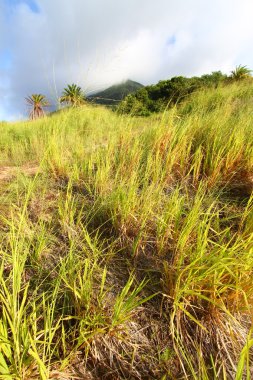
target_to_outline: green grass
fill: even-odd
[[[5,379],[152,379],[252,379],[253,235],[253,177],[253,135],[252,130],[253,90],[250,84],[242,83],[195,94],[184,103],[159,115],[143,118],[119,116],[106,109],[88,106],[73,110],[67,110],[38,121],[0,124],[0,226],[0,309],[0,378]],[[11,167],[18,167],[14,175]]]

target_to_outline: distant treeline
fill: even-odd
[[[154,112],[160,112],[167,108],[166,107],[175,105],[183,100],[190,94],[200,89],[209,88],[215,88],[221,85],[228,84],[235,80],[241,79],[246,77],[249,78],[249,74],[240,77],[233,75],[228,76],[220,71],[215,71],[210,74],[206,74],[199,77],[193,77],[189,78],[182,76],[174,77],[168,80],[163,80],[154,85],[150,85],[139,89],[136,93],[127,95],[121,102],[117,108],[117,111],[122,114],[131,114],[134,116],[147,116]],[[239,66],[239,70],[242,70],[243,67]],[[245,69],[249,72],[251,70]]]

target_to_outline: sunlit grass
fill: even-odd
[[[243,84],[197,93],[180,106],[148,118],[134,118],[118,115],[102,108],[86,106],[61,112],[37,121],[0,125],[0,187],[1,260],[0,267],[0,379],[69,379],[88,376],[95,378],[172,379],[250,379],[252,375],[252,310],[253,294],[252,275],[253,263],[252,196],[253,136],[252,131],[253,91],[249,85]]]

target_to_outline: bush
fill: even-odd
[[[117,111],[122,114],[131,114],[135,116],[148,116],[150,113],[163,111],[166,107],[174,105],[181,102],[192,93],[200,89],[213,87],[216,88],[221,84],[227,82],[228,77],[220,71],[216,71],[210,74],[206,74],[199,77],[195,77],[189,78],[181,76],[174,77],[168,80],[159,81],[158,84],[147,86],[139,90],[134,94],[129,95],[118,105]]]

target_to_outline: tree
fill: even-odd
[[[182,102],[191,94],[199,90],[207,88],[217,88],[220,84],[224,84],[228,83],[228,77],[220,71],[216,71],[209,74],[202,75],[201,77],[191,77],[191,78],[180,76],[173,77],[167,80],[163,80],[154,85],[150,85],[142,88],[130,96],[128,95],[118,106],[118,111],[121,113],[129,113],[136,116],[137,115],[143,116],[155,112],[162,112],[169,107]],[[249,73],[251,71],[247,69]]]
[[[240,65],[236,67],[235,70],[231,71],[231,78],[234,80],[240,80],[245,79],[250,77],[251,75],[252,70],[251,70],[246,66],[245,66]]]
[[[45,116],[44,107],[46,107],[50,105],[45,96],[41,94],[32,94],[32,95],[27,97],[26,100],[29,107],[31,107],[31,110],[29,114],[29,118],[32,120],[37,119],[41,117]]]
[[[208,87],[206,88],[212,87],[216,88],[221,84],[226,82],[228,78],[228,76],[220,71],[215,71],[210,74],[205,74],[203,75],[199,78],[198,79],[202,87]]]
[[[131,116],[148,116],[150,113],[143,97],[141,98],[139,93],[137,97],[136,94],[128,94],[120,103],[117,108],[117,112],[120,114],[131,114]]]
[[[77,107],[85,103],[85,96],[80,87],[75,84],[71,84],[73,85],[68,85],[64,90],[61,97],[60,98],[60,103],[65,103],[74,107]]]

